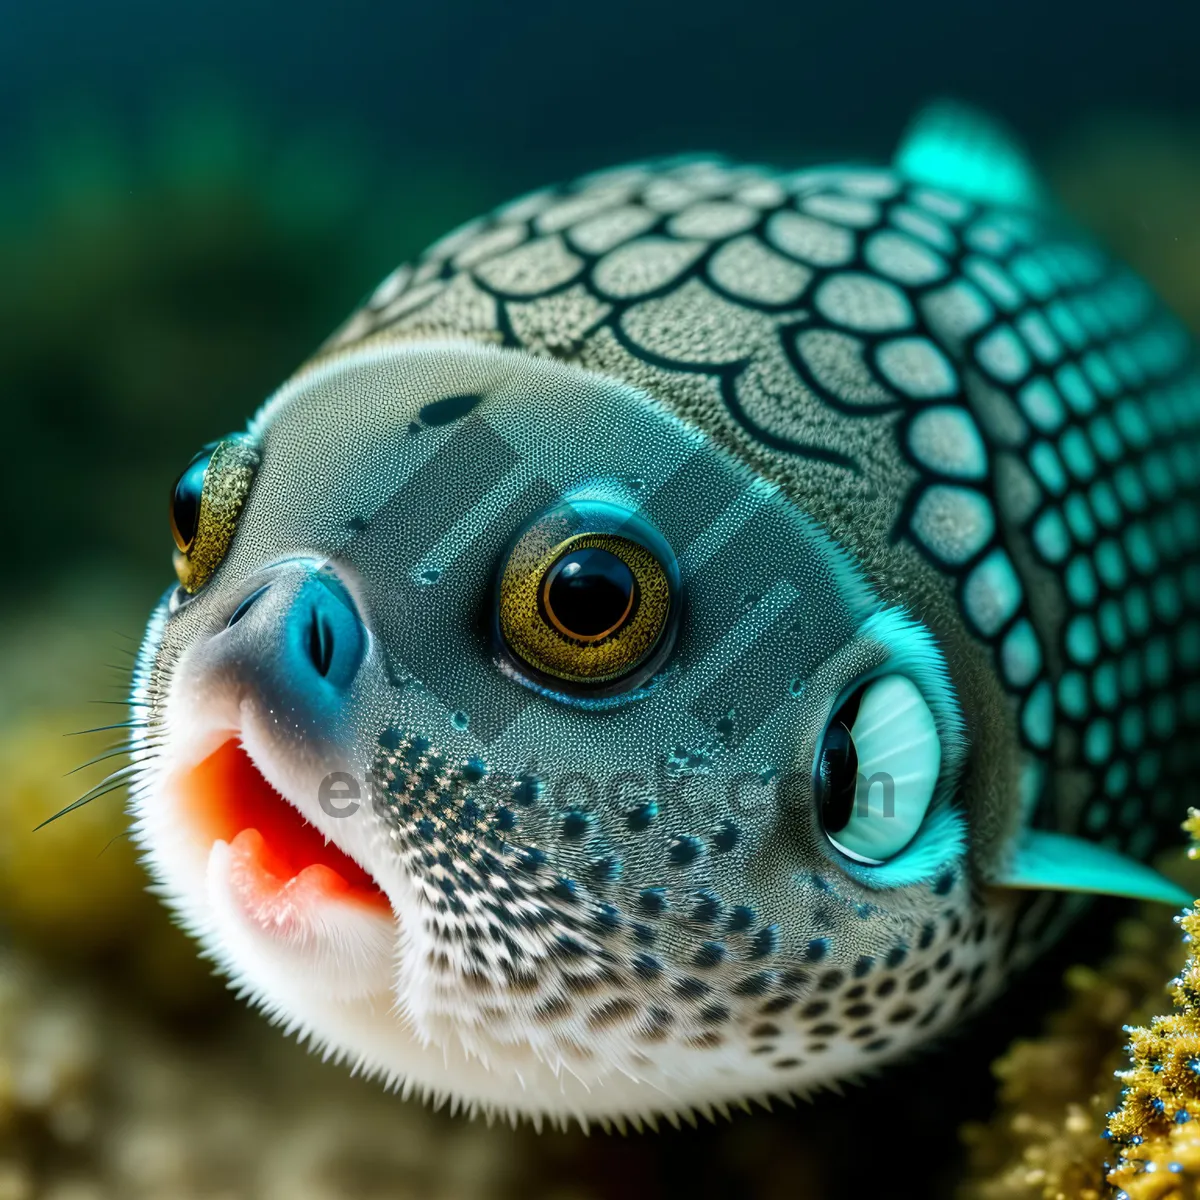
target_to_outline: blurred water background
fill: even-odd
[[[0,6],[0,396],[6,431],[0,493],[5,565],[0,616],[0,1200],[468,1197],[828,1196],[869,1194],[907,1179],[914,1195],[952,1195],[960,1167],[958,1122],[987,1116],[994,1095],[986,1063],[1055,1000],[1063,962],[1102,951],[1115,908],[1100,905],[1070,947],[1023,983],[1014,1000],[954,1044],[856,1095],[699,1131],[629,1139],[502,1130],[431,1114],[307,1057],[226,995],[144,892],[114,794],[33,835],[32,827],[98,778],[101,767],[63,778],[107,742],[62,734],[123,719],[120,701],[144,616],[170,578],[167,494],[175,474],[199,444],[238,426],[391,267],[467,217],[541,183],[646,154],[708,149],[782,165],[831,158],[886,158],[909,115],[930,96],[955,95],[998,113],[1028,141],[1063,204],[1141,271],[1200,330],[1200,6],[1180,0],[840,2],[497,4],[459,0],[427,6],[216,0],[201,6],[8,0]]]

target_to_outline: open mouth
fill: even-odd
[[[184,775],[181,792],[191,827],[207,844],[227,843],[230,855],[231,880],[244,903],[264,922],[277,923],[314,902],[333,900],[391,913],[386,895],[368,872],[330,841],[269,784],[239,741],[231,737]]]

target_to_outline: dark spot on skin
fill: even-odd
[[[654,929],[646,925],[639,923],[635,923],[631,928],[635,939],[640,945],[651,946],[655,944],[657,940],[657,934]]]
[[[651,980],[661,975],[663,968],[661,961],[655,956],[644,953],[637,953],[633,959],[633,971],[640,978],[647,981]]]
[[[657,802],[651,801],[636,806],[626,814],[626,823],[629,829],[634,832],[640,832],[648,828],[659,812]]]
[[[874,958],[870,956],[860,956],[855,964],[853,970],[854,977],[858,978],[862,978],[870,972],[874,964]]]
[[[618,930],[622,924],[620,911],[610,904],[599,904],[595,910],[593,924],[601,936],[605,936]]]
[[[687,866],[694,862],[703,853],[703,846],[699,839],[690,835],[681,835],[672,839],[668,846],[668,858],[671,864],[677,866]]]
[[[873,1005],[864,1003],[860,1003],[849,1006],[845,1011],[845,1015],[849,1018],[854,1019],[860,1019],[869,1016],[873,1011]]]
[[[750,1031],[750,1036],[754,1038],[773,1037],[778,1036],[781,1032],[778,1026],[769,1022],[756,1024]]]
[[[712,837],[713,848],[718,852],[728,852],[735,847],[740,836],[740,832],[736,824],[726,818],[717,828]]]
[[[879,1038],[867,1043],[863,1048],[865,1052],[877,1052],[886,1048],[890,1043],[890,1039],[885,1037]]]
[[[731,932],[742,932],[750,928],[756,919],[756,912],[751,908],[744,905],[736,905],[731,910],[727,928]]]
[[[750,941],[750,948],[748,957],[753,960],[765,957],[776,952],[778,948],[779,936],[779,929],[777,925],[773,924],[763,927],[754,934]]]
[[[758,1011],[763,1015],[776,1015],[785,1011],[795,1003],[796,997],[786,994],[773,998],[762,1005]]]
[[[358,533],[364,532],[368,527],[368,522],[362,517],[355,516],[350,518],[346,523],[346,527],[349,532]]]
[[[713,1030],[692,1038],[686,1039],[685,1043],[688,1047],[698,1049],[713,1049],[718,1048],[723,1044],[724,1038]]]
[[[701,924],[711,924],[716,922],[721,916],[723,905],[720,897],[710,889],[702,889],[695,894],[695,902],[691,914],[691,919]]]
[[[691,977],[683,977],[674,986],[674,992],[682,998],[693,1000],[702,998],[711,992],[711,987],[702,981]]]
[[[561,829],[563,838],[570,840],[577,840],[586,834],[591,824],[591,815],[576,808],[563,814]]]
[[[757,996],[765,994],[775,982],[775,975],[771,972],[758,972],[745,978],[733,988],[733,994],[740,996]]]
[[[577,995],[584,996],[593,994],[603,986],[603,981],[598,974],[574,974],[564,972],[561,978],[563,986],[569,991]]]
[[[813,1027],[810,1031],[813,1035],[820,1037],[832,1037],[838,1034],[840,1027],[834,1023],[823,1023]]]
[[[853,1031],[850,1035],[851,1039],[862,1040],[871,1037],[876,1033],[876,1028],[871,1025],[865,1025]]]
[[[895,979],[890,977],[882,980],[876,987],[876,995],[881,998],[889,996],[895,989],[897,984]]]
[[[661,887],[644,888],[639,894],[638,904],[641,911],[647,915],[656,916],[664,912],[667,908],[666,889]]]
[[[946,985],[947,991],[955,990],[964,983],[966,976],[962,970],[957,970],[949,980]]]
[[[799,1014],[802,1019],[814,1019],[820,1016],[828,1010],[829,1002],[824,1000],[816,1000],[806,1005],[804,1009]]]
[[[569,999],[560,995],[552,997],[539,1005],[535,1008],[535,1017],[542,1022],[551,1022],[568,1016],[571,1012],[573,1007]]]
[[[694,965],[701,968],[713,968],[725,960],[727,953],[726,948],[721,943],[709,941],[701,944],[692,960]]]
[[[828,953],[830,946],[830,939],[826,937],[822,937],[811,940],[806,947],[805,956],[806,960],[810,962],[817,962],[822,960]]]
[[[934,894],[941,896],[948,894],[952,888],[954,883],[954,874],[947,872],[938,878],[933,887]]]
[[[928,1026],[936,1019],[940,1012],[942,1007],[941,1002],[938,1002],[931,1008],[917,1022],[917,1026],[923,1028]]]
[[[848,989],[844,995],[844,999],[848,1001],[858,1000],[865,995],[867,990],[866,986],[862,984],[858,984]]]
[[[773,1065],[778,1069],[791,1069],[801,1065],[801,1060],[794,1058],[786,1058],[776,1061]]]
[[[951,951],[947,950],[934,962],[934,970],[938,972],[943,972],[948,968],[953,960],[953,955]]]
[[[950,918],[948,933],[952,939],[958,938],[962,930],[962,919],[956,914]]]
[[[568,958],[582,958],[588,955],[587,947],[577,939],[567,934],[560,934],[556,939],[554,945],[554,951],[558,956]]]
[[[760,1045],[752,1048],[751,1053],[755,1055],[762,1055],[773,1054],[777,1048],[773,1043]]]
[[[699,1016],[701,1021],[706,1024],[718,1024],[727,1021],[731,1013],[727,1006],[720,1004],[712,1004],[701,1010]]]
[[[903,945],[898,945],[889,952],[885,960],[886,964],[889,968],[894,968],[902,964],[907,955],[907,947]]]
[[[514,971],[509,964],[504,964],[505,985],[508,990],[525,994],[536,993],[539,989],[540,981],[538,975],[527,972]]]
[[[919,939],[919,948],[923,950],[928,948],[933,942],[935,935],[935,926],[931,923],[926,923],[923,927]]]
[[[615,998],[598,1007],[589,1014],[587,1025],[594,1030],[600,1030],[620,1023],[636,1014],[638,1010],[637,1004],[633,1001],[626,998]]]
[[[553,895],[559,899],[568,902],[572,902],[576,900],[578,891],[577,884],[571,879],[561,878],[556,881],[551,890]]]
[[[469,783],[477,783],[487,776],[487,766],[483,759],[476,757],[470,757],[463,765],[461,769],[462,778]]]
[[[539,849],[531,847],[524,850],[519,861],[521,869],[528,872],[534,871],[548,861],[545,853]]]
[[[844,975],[842,971],[834,969],[824,973],[820,978],[818,986],[821,990],[826,991],[834,990],[841,985],[844,980]]]
[[[589,879],[593,884],[601,886],[615,882],[620,876],[622,872],[622,864],[620,859],[609,854],[593,860],[588,864],[587,871]]]
[[[480,402],[483,397],[476,395],[465,395],[448,397],[427,404],[421,407],[418,414],[421,424],[428,426],[440,426],[459,420],[473,410]]]
[[[793,969],[785,972],[782,976],[780,982],[782,986],[786,988],[797,989],[804,987],[809,981],[809,976],[807,972]]]
[[[924,988],[927,984],[929,980],[929,975],[928,971],[924,969],[920,969],[909,978],[907,985],[907,990],[911,992],[915,992]]]
[[[810,1054],[815,1054],[823,1052],[829,1047],[826,1042],[813,1042],[808,1045],[807,1050]]]

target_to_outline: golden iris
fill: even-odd
[[[499,623],[501,635],[512,653],[537,673],[578,684],[604,684],[623,677],[645,662],[659,644],[670,617],[673,601],[670,580],[657,556],[643,545],[616,532],[586,532],[563,537],[562,523],[553,519],[533,526],[515,543],[501,577],[499,591]]]
[[[171,530],[177,549],[174,555],[174,564],[181,586],[190,594],[197,592],[211,577],[228,551],[260,459],[257,447],[247,435],[234,435],[204,449],[193,458],[178,478],[172,491],[170,510]]]

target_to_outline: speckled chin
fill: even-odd
[[[530,1054],[550,1067],[560,1082],[553,1097],[525,1094],[513,1107],[550,1112],[563,1105],[581,1118],[642,1117],[716,1108],[774,1094],[808,1092],[835,1080],[869,1072],[973,1009],[1002,978],[994,941],[1007,927],[984,916],[968,924],[962,888],[945,878],[943,912],[921,929],[914,945],[896,945],[887,955],[838,962],[825,939],[814,939],[800,957],[780,954],[777,931],[743,906],[727,905],[713,889],[698,889],[683,912],[668,906],[665,888],[629,894],[597,859],[588,882],[564,879],[550,856],[525,835],[527,827],[550,833],[543,780],[535,775],[492,777],[478,758],[455,765],[425,737],[390,730],[382,740],[375,774],[374,805],[411,887],[412,909],[404,914],[411,957],[402,969],[400,984],[406,1009],[419,1016],[423,1033],[443,1042],[459,1042],[498,1072],[525,1075]],[[583,837],[569,813],[553,840]]]

